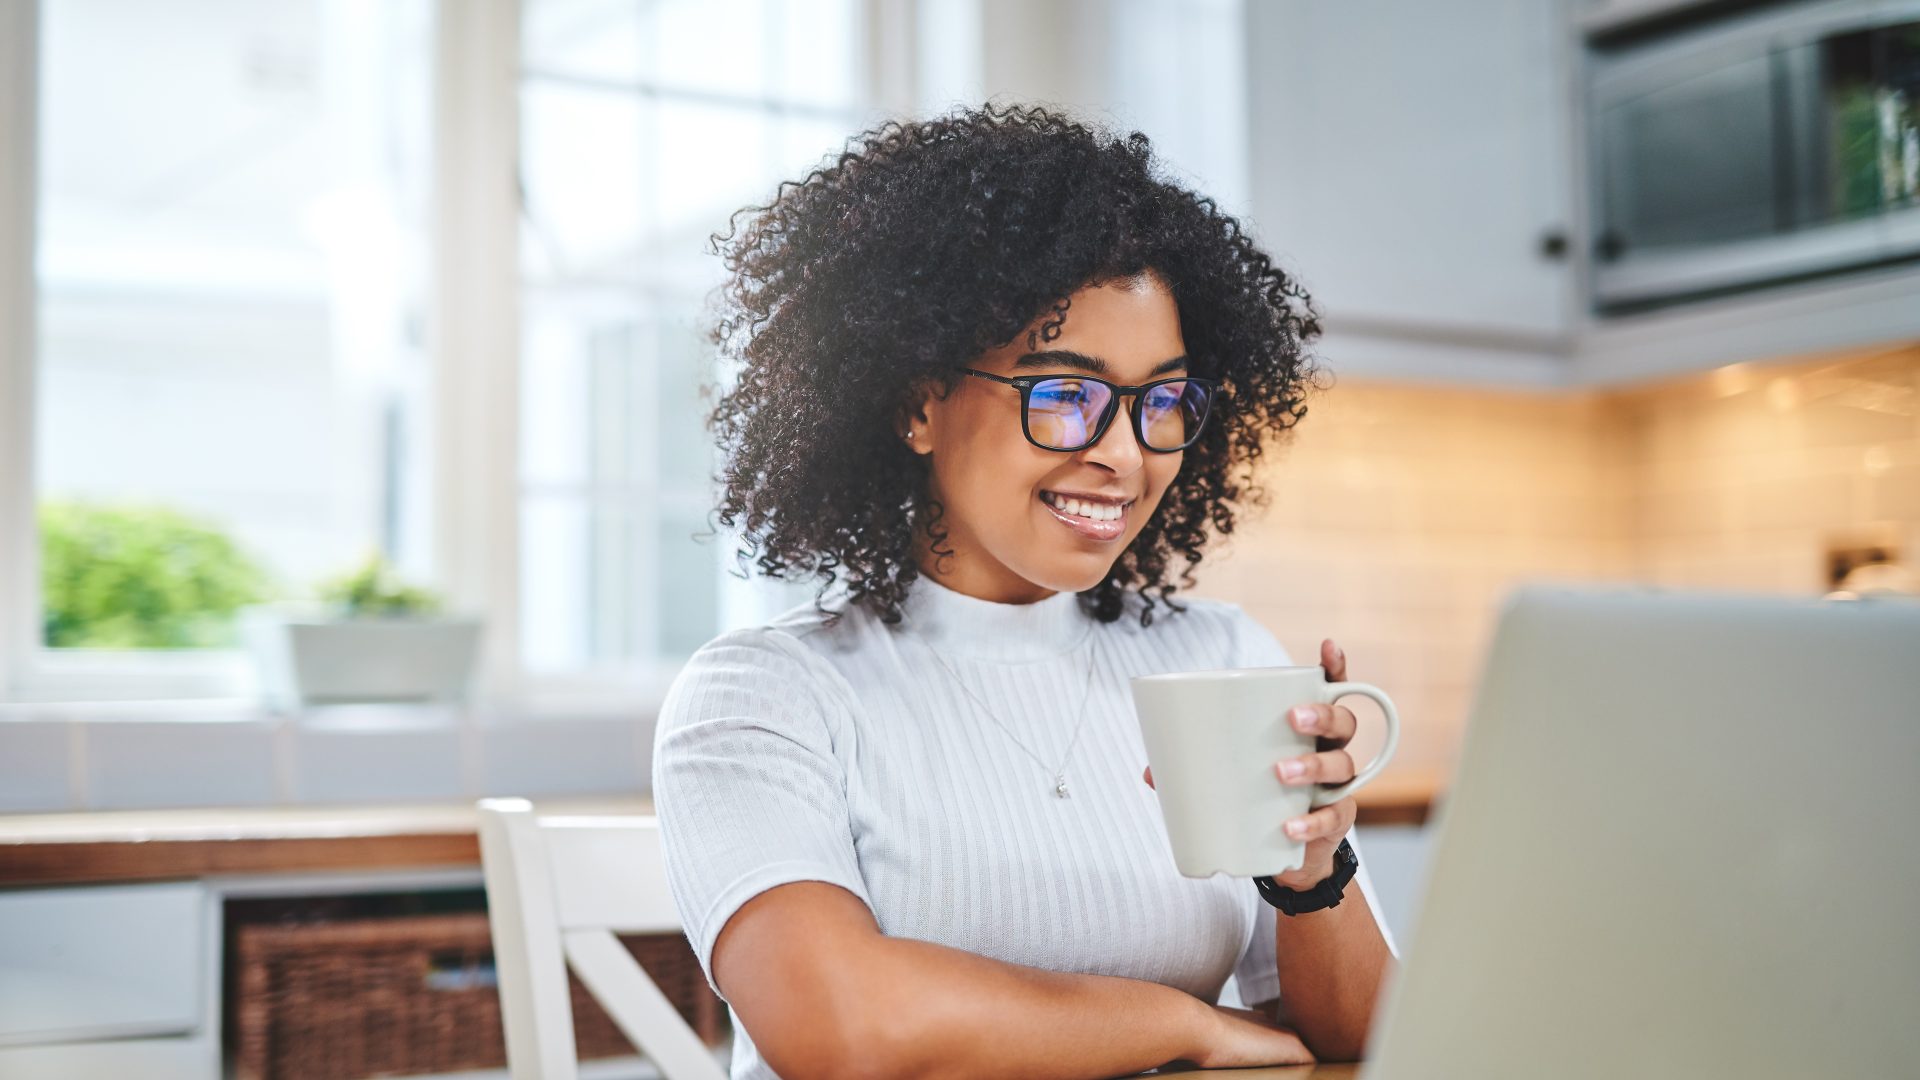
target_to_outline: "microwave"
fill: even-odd
[[[1641,309],[1920,258],[1920,0],[1825,0],[1769,4],[1703,23],[1589,40],[1585,59],[1593,301],[1601,313]]]

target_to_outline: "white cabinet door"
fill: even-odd
[[[1541,254],[1542,236],[1568,227],[1572,101],[1567,70],[1569,51],[1563,0],[1290,0],[1247,4],[1250,153],[1254,228],[1263,245],[1300,276],[1328,318],[1329,331],[1457,340],[1479,336],[1548,342],[1568,331],[1567,261]]]
[[[0,891],[0,1047],[190,1033],[202,1026],[208,993],[203,980],[207,890],[195,882]]]

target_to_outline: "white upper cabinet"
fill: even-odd
[[[1920,83],[1920,0],[1813,0],[1739,8],[1681,0],[1290,0],[1245,5],[1250,226],[1268,251],[1301,279],[1326,318],[1319,352],[1337,372],[1412,380],[1559,387],[1604,385],[1911,339],[1920,327]]]
[[[1570,83],[1565,10],[1559,0],[1368,0],[1246,4],[1253,227],[1265,247],[1301,278],[1326,316],[1330,334],[1532,354],[1539,363],[1555,363],[1569,328],[1568,258],[1544,251],[1549,238],[1569,234],[1571,124],[1576,103]]]

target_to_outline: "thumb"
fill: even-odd
[[[1149,787],[1154,787],[1150,766],[1145,769],[1143,774],[1143,778]]]

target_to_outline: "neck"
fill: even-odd
[[[1027,580],[991,556],[972,540],[970,533],[958,523],[948,525],[948,534],[940,546],[951,554],[943,558],[934,554],[932,541],[923,526],[915,526],[916,561],[921,573],[951,590],[979,599],[1008,604],[1025,604],[1038,602],[1056,594],[1058,590],[1049,589]]]
[[[961,592],[945,583],[959,575],[923,575],[915,581],[902,601],[903,629],[911,631],[944,658],[954,656],[994,663],[1029,663],[1067,655],[1085,644],[1094,627],[1072,591],[1056,591],[1035,602],[1003,601]]]

